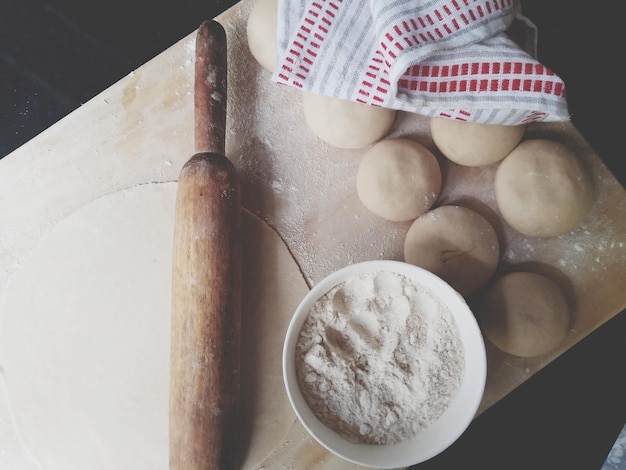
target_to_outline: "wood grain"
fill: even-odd
[[[241,308],[240,239],[240,205],[236,172],[228,160],[219,154],[201,153],[195,155],[184,167],[181,173],[177,194],[174,247],[170,406],[170,469],[190,470],[234,468],[239,398]]]
[[[10,280],[21,264],[59,220],[102,195],[140,184],[176,180],[182,167],[195,150],[194,145],[194,32],[103,92],[16,151],[0,160],[0,186],[5,197],[0,198],[0,264],[6,268],[0,274],[0,296],[10,289]],[[315,140],[307,130],[300,111],[299,93],[271,84],[269,74],[257,67],[245,44],[245,22],[253,1],[244,0],[217,18],[228,35],[229,85],[226,154],[236,167],[241,184],[243,206],[269,223],[280,234],[311,284],[348,262],[384,257],[390,260],[400,256],[404,227],[375,220],[360,207],[351,183],[360,153],[356,151],[336,151]],[[601,157],[570,122],[532,126],[527,137],[555,138],[572,147],[590,170],[596,189],[596,202],[584,224],[578,230],[557,239],[536,240],[518,236],[504,225],[498,225],[503,247],[501,271],[517,269],[541,269],[565,283],[574,305],[571,328],[565,342],[552,353],[533,359],[516,358],[489,347],[488,383],[481,410],[487,410],[533,375],[626,308],[624,238],[626,231],[626,192],[602,162]],[[491,189],[494,169],[472,170],[448,164],[441,203],[461,203],[484,211],[497,223],[498,216]],[[275,449],[269,469],[314,460],[324,462],[324,468],[352,468],[323,449],[297,423],[291,439]],[[405,114],[395,127],[393,136],[411,137],[430,144],[428,131],[422,120]],[[7,441],[7,453],[0,456],[0,466],[26,461],[16,438]],[[0,416],[9,414],[1,402]]]
[[[174,236],[172,298],[170,397],[170,470],[211,470],[236,468],[239,452],[236,444],[239,432],[241,347],[241,203],[236,169],[224,154],[226,111],[226,47],[225,34],[218,22],[203,22],[197,33],[195,80],[195,141],[198,152],[186,162],[180,173],[177,194]]]
[[[196,152],[212,152],[224,155],[225,151],[227,88],[227,47],[226,34],[221,24],[216,21],[209,20],[202,23],[198,29],[196,39],[196,44],[194,78],[194,135]]]

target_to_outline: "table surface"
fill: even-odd
[[[17,0],[3,1],[0,26],[0,157],[4,156],[89,99],[194,30],[203,19],[214,17],[234,4],[233,0],[191,0],[180,2],[114,1],[94,5],[70,0],[21,2]],[[623,379],[626,344],[623,340],[626,329],[626,316],[622,312],[577,344],[475,420],[467,431],[450,449],[418,468],[449,468],[453,465],[472,463],[480,468],[600,468],[626,420],[626,386]],[[566,84],[572,121],[622,185],[626,184],[626,171],[620,166],[620,139],[626,122],[620,111],[624,105],[624,89],[619,88],[618,63],[605,62],[599,51],[605,48],[610,52],[618,42],[619,32],[606,10],[586,11],[585,7],[561,0],[523,4],[523,11],[539,28],[539,59],[563,78]],[[589,27],[568,20],[576,17],[576,9],[588,19]]]

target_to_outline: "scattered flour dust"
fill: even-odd
[[[397,273],[382,271],[355,276],[336,286],[315,303],[302,328],[296,346],[296,365],[299,386],[305,399],[318,419],[351,441],[373,444],[391,444],[408,440],[439,417],[446,409],[459,388],[465,365],[463,347],[455,321],[450,312],[424,287]]]

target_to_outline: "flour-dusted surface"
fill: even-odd
[[[411,438],[443,413],[459,388],[464,370],[464,352],[457,326],[450,311],[437,300],[428,289],[397,273],[380,271],[367,273],[350,278],[332,289],[315,303],[301,330],[296,347],[296,365],[299,385],[306,401],[319,419],[351,441],[375,444],[394,444]]]
[[[245,206],[265,220],[282,236],[311,286],[338,269],[353,263],[377,259],[402,260],[404,241],[411,222],[391,222],[378,217],[365,208],[358,198],[356,184],[357,167],[367,149],[336,149],[316,138],[307,127],[302,110],[302,95],[298,90],[272,83],[270,74],[255,62],[245,43],[245,22],[251,2],[245,0],[232,15],[226,29],[229,39],[229,87],[233,92],[229,94],[229,134],[227,138],[227,154],[237,166],[242,182],[242,199]],[[485,410],[626,306],[623,290],[617,281],[626,268],[626,254],[623,241],[626,193],[571,123],[535,123],[527,126],[524,138],[545,138],[557,140],[571,147],[587,168],[594,182],[595,203],[588,215],[576,229],[559,237],[540,239],[521,235],[502,220],[495,201],[494,182],[497,164],[480,167],[468,167],[456,164],[443,157],[433,144],[428,118],[399,111],[388,138],[411,138],[430,149],[439,160],[443,176],[441,192],[433,208],[443,205],[461,205],[480,213],[494,226],[500,242],[500,260],[495,276],[513,270],[528,269],[563,280],[574,307],[570,332],[559,349],[540,357],[519,359],[502,353],[488,344],[488,381],[480,411]]]
[[[88,102],[0,162],[0,255],[0,299],[12,289],[11,282],[42,238],[65,216],[106,194],[145,183],[175,181],[180,168],[193,152],[193,67],[195,34],[191,34]],[[305,127],[299,93],[271,83],[270,76],[257,67],[245,44],[245,21],[253,1],[244,0],[218,18],[226,27],[229,44],[229,126],[226,155],[235,162],[241,176],[244,205],[277,229],[310,285],[349,263],[374,259],[401,259],[403,239],[409,224],[388,223],[367,213],[358,200],[353,180],[363,150],[337,151],[315,139]],[[438,204],[462,204],[479,211],[494,224],[502,245],[499,272],[528,267],[562,280],[573,302],[572,326],[565,341],[557,350],[537,358],[515,358],[487,345],[488,363],[487,384],[479,412],[486,410],[534,374],[626,307],[626,291],[622,288],[626,264],[626,192],[572,124],[535,124],[527,129],[527,137],[552,137],[571,146],[591,171],[597,199],[587,219],[572,232],[554,239],[539,240],[519,235],[500,222],[492,187],[496,167],[468,168],[442,161],[444,183]],[[276,448],[270,468],[301,468],[304,460],[308,468],[345,469],[355,467],[339,461],[317,446],[303,428],[295,425],[286,443]],[[34,469],[10,425],[6,397],[0,397],[0,468],[10,470]],[[390,136],[415,138],[434,151],[426,119],[400,112]],[[262,386],[273,380],[261,375],[255,377]],[[271,337],[279,343],[284,339],[277,335]]]

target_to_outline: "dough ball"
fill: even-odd
[[[493,227],[484,217],[471,209],[460,206],[445,205],[423,214],[413,222],[406,235],[404,247],[404,257],[406,262],[425,268],[442,278],[463,296],[468,296],[484,285],[493,275],[498,264],[500,251],[499,240]]]
[[[502,161],[496,172],[495,181],[495,192],[497,205],[505,221],[522,234],[535,237],[549,237],[558,236],[571,230],[579,224],[591,208],[594,198],[592,181],[583,164],[567,146],[555,141],[543,139],[535,139],[522,142]]]
[[[369,145],[378,141],[387,134],[394,120],[397,111],[387,108],[372,106],[351,101],[305,92],[303,96],[303,103],[304,115],[308,126],[313,133],[322,140],[335,147],[342,148],[357,148]]]
[[[514,272],[500,277],[489,289],[478,310],[478,318],[484,335],[498,348],[510,354],[523,357],[537,356],[550,352],[562,343],[567,333],[570,321],[569,309],[564,293],[558,285],[545,276],[528,272]]]
[[[276,45],[277,27],[278,4],[277,0],[256,0],[256,1],[250,12],[247,23],[247,37],[249,50],[257,62],[264,68],[270,72],[274,71],[277,61],[277,49]]]
[[[479,166],[488,165],[500,161],[512,151],[521,141],[525,130],[525,125],[512,126],[467,122],[444,118],[432,118],[430,122],[431,133],[435,144],[446,157],[455,163],[466,166]]]
[[[414,141],[406,139],[386,139],[375,144],[364,154],[358,168],[356,181],[358,196],[364,206],[377,215],[391,221],[404,221],[414,219],[431,207],[439,195],[442,178],[439,164],[435,156],[424,146]]]

